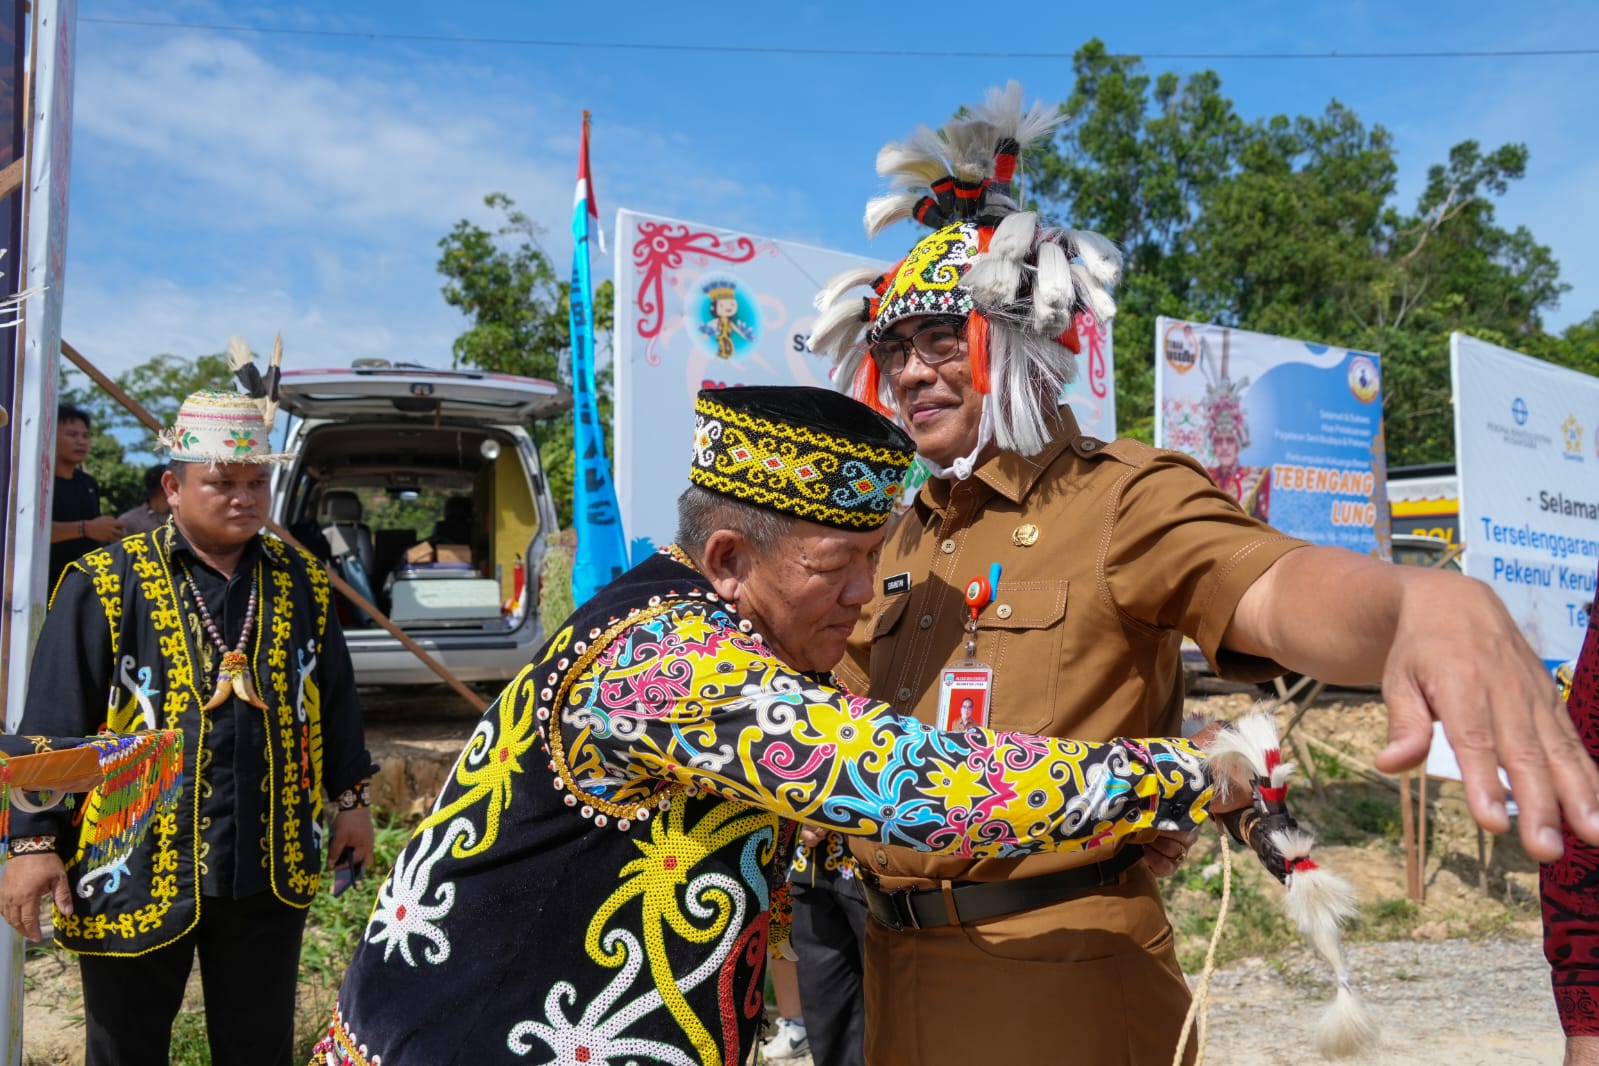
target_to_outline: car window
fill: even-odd
[[[449,506],[446,501],[457,496],[471,500],[471,490],[455,491],[428,489],[394,492],[371,488],[355,489],[361,501],[363,522],[373,529],[409,530],[415,533],[418,540],[428,539],[445,516]]]

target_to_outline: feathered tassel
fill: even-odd
[[[1036,232],[1037,216],[1030,212],[1018,212],[1006,216],[995,228],[986,252],[975,259],[962,282],[972,293],[975,302],[981,306],[1002,306],[1014,302],[1018,297],[1022,276],[1022,268]]]
[[[1023,111],[1023,94],[1019,81],[1009,80],[1004,88],[991,88],[982,103],[971,109],[973,117],[991,126],[995,130],[996,138],[1009,138],[1017,141],[1019,149],[1024,149],[1048,134],[1066,119],[1060,108],[1036,100],[1030,109]]]
[[[257,404],[262,411],[265,428],[269,433],[273,428],[279,405],[279,385],[283,352],[283,344],[281,332],[275,335],[273,350],[268,368],[262,382],[262,395],[257,398]]]
[[[1108,323],[1113,319],[1116,312],[1116,303],[1102,283],[1095,279],[1085,266],[1079,263],[1072,263],[1071,268],[1078,295],[1079,303],[1092,312],[1098,321]]]
[[[250,397],[254,398],[265,395],[261,376],[254,364],[254,357],[246,341],[237,334],[229,337],[226,347],[226,354],[229,366],[237,382]]]
[[[871,297],[843,297],[820,313],[812,329],[809,345],[813,353],[825,355],[835,355],[856,347],[871,318]]]
[[[905,141],[891,142],[880,149],[876,161],[876,170],[879,175],[888,179],[895,188],[930,187],[941,178],[952,174],[952,167],[946,156],[946,146],[935,132],[924,125],[918,127]]]
[[[154,817],[175,812],[182,787],[183,735],[180,730],[165,730],[125,735],[104,735],[89,742],[98,751],[104,780],[91,794],[79,840],[85,868],[92,870],[120,860],[142,841]]]
[[[813,307],[819,311],[825,311],[834,305],[850,289],[863,286],[870,287],[883,273],[882,268],[866,267],[859,267],[845,270],[829,278],[813,300]]]
[[[1055,243],[1046,241],[1039,244],[1037,252],[1037,274],[1033,290],[1033,323],[1037,332],[1051,336],[1058,335],[1071,324],[1075,305],[1075,292],[1067,253]]]
[[[1077,256],[1092,277],[1104,287],[1113,288],[1119,283],[1122,266],[1122,255],[1116,245],[1103,235],[1090,231],[1067,231],[1065,235]]]
[[[1344,879],[1318,866],[1310,857],[1315,841],[1288,816],[1284,800],[1294,764],[1283,761],[1276,724],[1268,712],[1246,714],[1231,730],[1223,730],[1208,752],[1214,779],[1220,782],[1246,774],[1254,779],[1255,805],[1237,825],[1244,825],[1253,817],[1256,830],[1244,834],[1263,860],[1285,882],[1284,912],[1333,969],[1339,990],[1317,1025],[1316,1046],[1326,1057],[1343,1057],[1369,1050],[1377,1041],[1377,1031],[1352,988],[1341,942],[1341,927],[1357,913],[1353,890]]]
[[[914,191],[902,191],[875,197],[867,203],[863,220],[868,237],[874,237],[885,228],[896,222],[912,218],[918,202],[922,197],[921,193]]]
[[[946,146],[952,173],[959,180],[971,183],[980,183],[992,175],[993,165],[993,150],[997,139],[994,127],[986,121],[969,118],[951,120],[940,129]]]

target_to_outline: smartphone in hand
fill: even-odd
[[[333,872],[332,896],[337,897],[362,878],[363,870],[362,865],[353,861],[354,851],[353,846],[344,849],[339,858]]]

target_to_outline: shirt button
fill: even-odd
[[[1085,452],[1090,452],[1096,449],[1098,445],[1097,441],[1090,439],[1081,441],[1081,449]]]
[[[955,540],[951,539],[944,539],[940,545],[940,550],[945,554],[953,554],[956,548]]]
[[[1010,605],[1006,604],[1000,604],[996,609],[996,615],[1001,619],[1009,619],[1012,614],[1012,609]]]
[[[874,860],[879,866],[886,867],[889,861],[886,852],[881,848],[877,848],[874,853]]]
[[[913,692],[909,687],[902,687],[896,691],[896,700],[899,702],[907,702],[912,698]]]
[[[920,628],[925,630],[931,627],[934,620],[932,614],[926,614],[921,617],[919,621]]]

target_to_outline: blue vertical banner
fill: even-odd
[[[627,556],[615,489],[597,409],[589,248],[591,221],[598,223],[589,158],[590,113],[585,110],[572,221],[574,248],[569,304],[574,400],[574,448],[578,463],[574,483],[573,524],[577,539],[572,579],[574,602],[581,604],[626,568]]]

